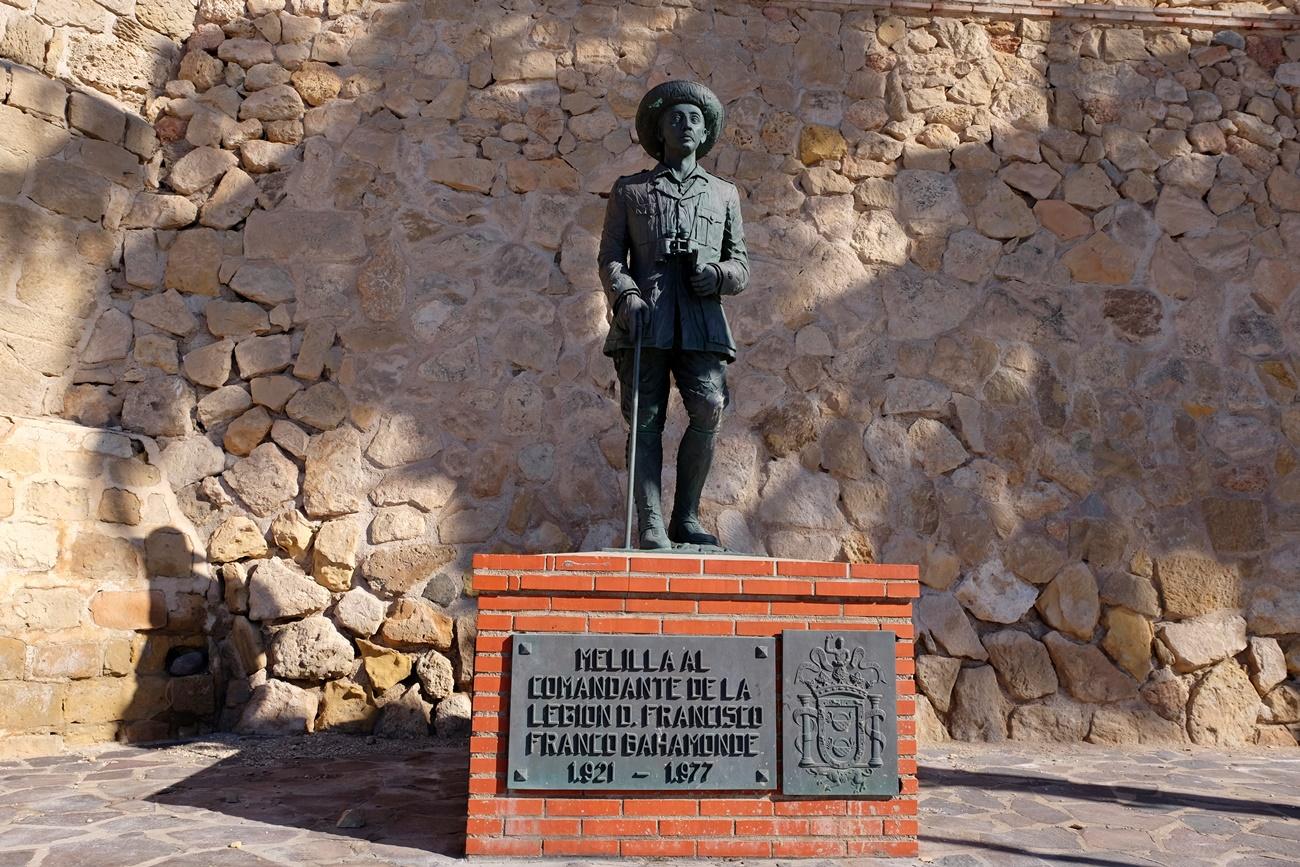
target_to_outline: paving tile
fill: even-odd
[[[0,867],[124,867],[137,864],[230,867],[294,864],[306,867],[461,865],[467,779],[465,743],[410,744],[318,734],[309,738],[249,739],[225,736],[156,748],[115,747],[0,764]],[[1300,839],[1300,760],[1274,750],[1112,749],[1084,746],[947,744],[921,752],[921,859],[888,862],[899,867],[922,864],[949,867],[1035,867],[1046,864],[1127,865],[1270,867],[1294,862]],[[345,808],[357,811],[365,820],[361,828],[338,829],[335,822]],[[565,867],[613,867],[614,861],[573,861]],[[516,862],[475,861],[473,867],[505,867]],[[837,862],[806,862],[798,867],[841,867]]]

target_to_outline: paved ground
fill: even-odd
[[[0,867],[124,867],[132,865],[441,865],[460,860],[465,796],[464,743],[423,745],[320,736],[277,740],[217,739],[152,749],[111,747],[69,756],[0,763]],[[1141,750],[1124,752],[1093,747],[951,745],[922,751],[921,858],[891,865],[938,864],[953,867],[984,865],[1261,865],[1300,864],[1300,751]]]

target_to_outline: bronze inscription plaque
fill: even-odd
[[[507,782],[510,789],[657,790],[773,790],[776,776],[776,715],[775,638],[561,634],[515,634],[512,645]]]

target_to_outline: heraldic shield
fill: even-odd
[[[790,631],[783,633],[784,747],[783,792],[795,794],[897,795],[897,763],[894,640],[892,632],[832,632]]]

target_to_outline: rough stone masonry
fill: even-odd
[[[19,434],[43,414],[140,436],[178,505],[168,524],[201,540],[211,677],[222,685],[214,724],[251,731],[343,728],[403,736],[457,730],[467,716],[474,601],[466,580],[471,552],[589,550],[617,539],[624,436],[600,342],[607,316],[594,264],[604,194],[617,176],[645,167],[631,118],[646,87],[674,76],[705,81],[728,106],[728,133],[705,162],[740,186],[754,282],[730,314],[742,350],[703,515],[728,547],[787,557],[920,562],[925,592],[917,607],[923,738],[1294,744],[1300,713],[1300,409],[1297,397],[1300,316],[1299,33],[1208,14],[1158,27],[1039,15],[987,18],[723,2],[631,3],[297,0],[109,3],[36,1],[0,9],[0,232],[0,405]],[[21,645],[0,679],[71,684],[78,675],[43,675],[32,660],[62,634],[54,628],[5,636]],[[0,607],[50,581],[52,567],[0,546]],[[0,520],[40,523],[23,469],[0,461]],[[51,722],[6,727],[6,732],[49,734]],[[1231,4],[1267,23],[1268,8]]]

